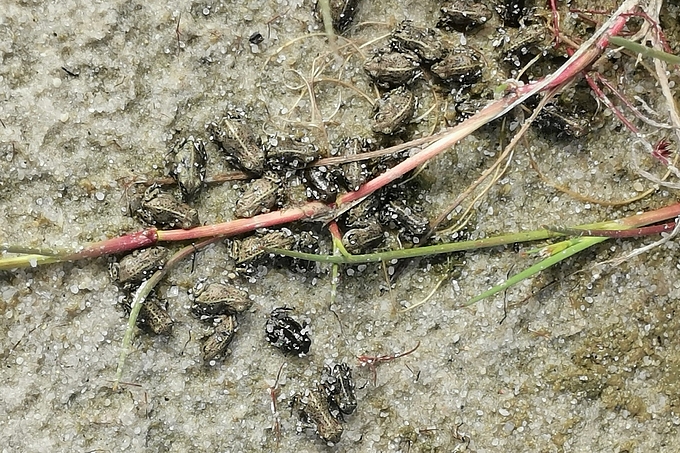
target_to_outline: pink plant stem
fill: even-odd
[[[604,103],[617,117],[629,130],[635,134],[639,134],[639,129],[628,120],[624,115],[613,103],[600,88],[594,80],[588,74],[584,74],[585,78],[587,82],[590,87],[595,93]],[[616,91],[613,92],[618,95]],[[598,79],[602,78],[598,76]]]
[[[82,250],[64,258],[66,260],[75,260],[101,256],[128,250],[132,250],[153,245],[157,242],[158,238],[157,229],[151,228],[142,231],[129,234],[88,245]]]
[[[652,27],[656,33],[658,39],[662,46],[663,50],[667,53],[673,53],[673,52],[666,37],[658,23],[644,11],[641,10],[627,15],[632,16],[639,16],[644,18]]]
[[[605,78],[601,74],[597,73],[596,76],[599,82],[605,86],[621,100],[633,113],[636,117],[644,121],[648,119],[624,96]]]
[[[559,45],[560,41],[559,14],[557,8],[556,0],[550,0],[550,4],[552,16],[553,24],[553,32],[555,36],[555,45]]]
[[[340,205],[361,199],[369,195],[412,170],[450,147],[484,125],[507,112],[510,108],[514,107],[517,96],[513,92],[504,98],[489,105],[470,118],[451,129],[449,133],[417,154],[409,158],[370,181],[366,183],[356,191],[339,196],[336,203]]]
[[[590,75],[584,70],[583,75],[591,89],[629,130],[635,134],[639,134],[639,129],[629,121],[617,107],[613,103],[600,88]],[[596,76],[600,82],[604,83],[618,98],[623,100],[623,102],[633,110],[638,111],[625,98],[605,79],[597,72]],[[574,52],[573,49],[567,49],[567,53],[572,56]]]
[[[616,233],[620,234],[614,234],[610,237],[618,238],[635,237],[646,236],[656,234],[660,234],[664,232],[669,232],[673,230],[676,226],[676,221],[672,221],[663,224],[644,227],[634,229],[630,230],[621,230]],[[595,236],[597,236],[599,232],[596,232]]]
[[[536,93],[559,87],[569,82],[580,72],[589,66],[608,44],[610,36],[618,34],[626,24],[627,18],[624,14],[629,13],[638,5],[638,0],[626,0],[612,18],[559,69],[552,75],[539,81],[510,89],[503,98],[487,106],[472,117],[454,127],[448,133],[416,155],[411,157],[360,187],[357,191],[338,196],[337,206],[364,198],[439,154],[486,124],[503,115]],[[300,207],[261,215],[248,219],[243,219],[186,230],[155,231],[158,241],[180,241],[215,236],[231,236],[264,227],[279,225],[303,219],[325,217],[333,212],[333,207],[317,202],[312,202]],[[75,258],[94,256],[100,256],[104,253],[118,253],[154,243],[153,237],[146,238],[156,230],[144,230],[148,232],[136,233],[96,244],[74,255]],[[138,244],[138,236],[143,240]]]
[[[209,225],[188,230],[159,230],[151,228],[88,245],[80,251],[64,257],[60,257],[55,261],[69,261],[102,256],[115,253],[120,253],[154,245],[160,241],[183,241],[211,237],[223,237],[232,236],[264,227],[268,227],[287,223],[303,219],[309,219],[332,212],[331,208],[321,203],[311,202],[303,206],[282,211],[276,211],[246,219],[240,219],[213,225]]]
[[[591,89],[631,132],[635,134],[639,134],[639,129],[629,121],[617,107],[613,103],[600,88],[591,76],[584,70],[583,75]],[[598,73],[596,73],[596,76],[600,82],[604,83],[618,98],[623,100],[625,104],[635,111],[636,110],[611,84]],[[567,49],[567,53],[572,56],[574,52],[573,49]]]
[[[337,240],[342,241],[342,235],[336,222],[333,219],[328,225],[329,232],[330,232],[333,237]]]
[[[676,203],[671,205],[652,211],[636,215],[622,219],[619,222],[625,225],[633,227],[639,227],[671,219],[680,216],[680,203]]]
[[[213,225],[208,225],[187,230],[178,230],[158,231],[158,241],[179,241],[218,236],[223,237],[233,236],[239,234],[255,230],[259,228],[275,226],[305,219],[312,219],[332,213],[332,208],[320,202],[311,202],[302,206],[281,211],[275,211],[250,218],[244,219],[240,219]]]
[[[629,238],[647,236],[672,231],[676,225],[676,221],[673,221],[661,224],[631,229],[618,230],[604,229],[590,229],[566,228],[550,229],[553,231],[563,234],[574,236],[588,236],[599,237],[622,238]]]
[[[614,14],[611,19],[600,28],[596,34],[580,47],[578,51],[573,54],[567,62],[552,75],[541,80],[518,88],[519,93],[530,92],[535,93],[535,85],[539,86],[539,91],[559,87],[569,82],[580,72],[586,69],[602,52],[609,45],[609,38],[619,34],[625,26],[630,12],[638,6],[639,1],[634,0],[630,0],[623,3]],[[594,44],[591,44],[594,39]]]

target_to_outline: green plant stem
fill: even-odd
[[[7,270],[26,267],[35,267],[42,265],[68,261],[64,256],[58,255],[50,256],[34,254],[23,254],[16,256],[4,257],[0,258],[0,270]]]
[[[582,251],[592,246],[609,239],[608,237],[582,237],[571,240],[571,245],[565,248],[559,252],[539,262],[519,273],[514,275],[502,283],[476,296],[459,307],[465,307],[503,291],[523,280],[531,277],[553,265]]]
[[[121,379],[125,363],[136,328],[136,322],[143,303],[148,296],[168,272],[184,259],[190,255],[221,239],[218,237],[205,240],[197,244],[184,247],[173,255],[167,262],[163,268],[155,272],[149,279],[142,283],[135,293],[131,305],[131,309],[125,334],[121,346],[121,350],[117,366],[116,375],[114,380],[113,389],[116,390]]]
[[[0,258],[0,270],[5,270],[80,259],[101,256],[111,253],[119,253],[154,244],[158,241],[179,241],[205,237],[227,237],[263,227],[272,226],[306,218],[313,218],[332,215],[333,209],[321,203],[313,202],[302,207],[260,215],[249,219],[243,219],[187,230],[164,230],[149,229],[89,245],[79,252],[66,255],[47,256],[34,254],[5,257]],[[433,254],[444,253],[537,240],[565,235],[544,229],[533,232],[514,234],[468,242],[463,242],[387,252],[377,254],[330,257],[296,252],[278,250],[274,252],[314,261],[345,263],[363,263],[422,256]],[[634,228],[660,222],[677,217],[680,213],[680,202],[659,209],[615,221],[573,227],[580,229],[602,229],[617,230]]]
[[[620,37],[612,36],[609,40],[613,45],[623,47],[631,51],[639,54],[645,56],[661,60],[671,64],[680,64],[680,57],[669,53],[648,47],[636,42]]]
[[[22,254],[44,256],[63,256],[69,253],[68,251],[58,249],[44,248],[36,248],[30,247],[20,246],[9,244],[0,244],[0,251],[9,253],[18,254]]]
[[[331,9],[329,0],[318,0],[318,5],[321,12],[324,25],[324,30],[327,36],[333,52],[336,52],[336,39],[334,30],[333,25]]]
[[[344,264],[356,264],[395,260],[492,247],[524,242],[543,240],[550,238],[565,236],[567,234],[549,229],[542,229],[529,232],[508,234],[495,237],[471,241],[456,242],[416,248],[397,250],[358,255],[318,255],[282,249],[266,249],[269,252],[296,258],[320,262]],[[680,215],[680,202],[654,211],[632,216],[615,221],[607,221],[576,226],[566,229],[570,231],[607,230],[613,231],[628,230],[674,218]],[[655,229],[653,233],[659,233]]]
[[[541,240],[564,235],[545,229],[530,232],[509,234],[496,237],[470,241],[457,242],[416,248],[389,251],[358,255],[319,255],[273,248],[266,251],[296,258],[327,263],[350,264],[357,264],[396,260],[447,253],[499,246],[522,242]]]

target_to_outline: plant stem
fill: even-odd
[[[583,237],[572,240],[572,244],[564,249],[524,270],[508,279],[500,285],[495,286],[489,290],[478,295],[459,306],[465,307],[505,290],[519,282],[536,274],[559,262],[580,252],[592,246],[602,242],[608,239],[607,237]]]
[[[19,268],[59,262],[70,261],[107,255],[117,253],[121,253],[153,245],[160,241],[183,241],[211,237],[228,237],[262,228],[283,224],[303,219],[311,219],[328,215],[333,212],[332,208],[324,204],[316,202],[311,202],[301,207],[288,209],[283,211],[276,211],[246,219],[242,219],[185,230],[159,230],[151,228],[85,246],[80,251],[72,253],[64,253],[52,256],[34,254],[0,258],[0,270]]]
[[[319,255],[280,249],[267,249],[268,252],[275,253],[296,258],[329,263],[356,264],[395,260],[478,249],[531,241],[544,240],[549,238],[565,236],[565,234],[553,229],[542,229],[529,232],[509,234],[472,241],[464,241],[423,247],[357,255]],[[615,221],[608,221],[591,224],[581,225],[566,229],[568,231],[609,230],[613,231],[628,230],[678,217],[680,213],[680,202],[654,211],[636,215]],[[655,229],[652,233],[659,233]]]
[[[127,327],[122,343],[113,386],[113,389],[116,390],[121,379],[125,362],[130,349],[130,345],[136,328],[136,322],[143,303],[148,296],[168,272],[188,256],[219,240],[219,237],[214,237],[203,241],[197,244],[184,247],[173,255],[161,269],[157,271],[137,289],[133,299]]]
[[[630,40],[624,38],[612,36],[610,37],[610,41],[613,45],[620,46],[644,56],[655,58],[671,64],[680,64],[680,57],[655,49],[651,48]]]
[[[576,236],[582,236],[618,238],[640,237],[672,231],[676,227],[676,222],[670,222],[662,224],[625,230],[588,229],[572,228],[548,227],[549,230],[567,235]]]
[[[570,82],[596,59],[607,45],[610,37],[619,33],[625,25],[628,19],[624,14],[632,11],[638,4],[640,0],[626,0],[613,16],[554,73],[539,81],[507,90],[504,97],[491,103],[467,120],[452,128],[450,132],[422,151],[361,186],[358,190],[338,197],[337,204],[341,205],[367,196],[429,160],[469,135],[484,125],[500,117],[535,94],[544,91],[556,90]]]
[[[430,246],[358,255],[318,255],[282,249],[267,249],[268,252],[280,254],[286,256],[313,261],[343,264],[357,264],[396,260],[476,249],[500,246],[520,242],[534,241],[563,236],[563,234],[543,229],[530,232],[509,234],[500,236],[472,241],[457,242]]]

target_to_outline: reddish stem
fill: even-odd
[[[284,224],[304,219],[312,219],[332,213],[332,208],[320,202],[311,202],[302,206],[281,211],[275,211],[250,218],[234,220],[218,224],[208,225],[187,230],[176,230],[158,231],[158,240],[163,241],[180,241],[213,236],[227,237],[255,230],[259,228],[268,227]]]
[[[259,228],[284,224],[303,219],[310,219],[331,213],[332,208],[321,203],[312,202],[302,206],[281,211],[276,211],[246,219],[240,219],[196,228],[188,230],[159,230],[152,228],[95,243],[87,246],[82,250],[61,259],[68,261],[101,256],[109,254],[120,253],[154,245],[160,241],[181,241],[212,237],[227,237],[255,230]]]
[[[343,236],[336,222],[334,220],[329,223],[328,227],[329,231],[334,238],[340,241],[342,240],[342,236]]]
[[[674,218],[680,216],[680,203],[674,203],[674,204],[652,211],[636,215],[619,220],[619,222],[627,226],[638,227],[655,223]]]
[[[555,228],[557,229],[549,228],[550,230],[565,234],[580,236],[605,237],[616,238],[626,238],[646,236],[672,231],[676,225],[675,221],[662,224],[626,230],[614,230],[588,229],[586,230],[570,228]]]
[[[65,260],[75,260],[100,256],[150,246],[154,244],[158,241],[158,232],[156,228],[150,228],[138,232],[127,234],[122,236],[91,244],[86,247],[82,250],[66,257]]]
[[[373,356],[362,355],[357,357],[359,361],[361,366],[368,366],[372,373],[373,377],[373,385],[376,386],[377,376],[377,364],[394,360],[408,355],[412,353],[417,350],[420,345],[420,341],[418,341],[415,347],[407,351],[391,355]]]
[[[369,195],[424,163],[450,147],[463,138],[506,112],[520,96],[514,93],[510,93],[506,97],[487,106],[467,120],[457,125],[446,135],[417,154],[409,158],[363,185],[356,191],[339,196],[336,201],[338,206],[363,198]]]
[[[629,130],[635,134],[639,134],[639,129],[628,120],[624,115],[613,103],[600,88],[594,80],[588,74],[584,74],[587,82],[590,87],[595,93],[603,102],[617,117]],[[617,91],[613,91],[617,96],[622,97]],[[602,78],[601,77],[598,73],[598,78]],[[610,87],[611,90],[613,87]]]
[[[636,134],[639,132],[638,128],[629,121],[623,114],[611,101],[588,73],[584,70],[582,73],[591,89],[597,96],[617,117],[631,131]],[[598,79],[606,85],[615,95],[621,99],[625,99],[621,94],[598,73],[596,73]],[[569,56],[574,55],[574,50],[570,48],[566,50]],[[633,108],[626,100],[625,103]]]
[[[624,14],[622,16],[636,16],[643,17],[646,21],[652,25],[652,27],[656,33],[659,40],[662,45],[663,50],[667,53],[673,53],[673,52],[662,30],[657,22],[651,18],[648,14],[641,10],[632,13]]]
[[[604,49],[608,46],[610,37],[617,35],[622,31],[626,24],[627,18],[620,13],[609,27],[595,43],[593,47],[589,48],[579,55],[579,51],[574,54],[575,58],[567,63],[563,70],[559,70],[555,76],[549,79],[546,85],[540,89],[543,91],[559,87],[571,81],[576,74],[586,69]],[[537,84],[545,81],[537,81],[518,88],[517,92],[522,94],[530,91]]]
[[[596,76],[599,82],[603,84],[606,87],[613,93],[625,104],[628,109],[632,111],[635,116],[643,121],[648,120],[628,99],[624,96],[605,78],[600,74],[596,72]]]
[[[553,32],[555,36],[555,45],[557,46],[560,42],[559,16],[557,7],[556,0],[550,0],[550,5],[552,14],[553,26]]]
[[[427,147],[422,151],[361,186],[358,190],[338,197],[336,204],[340,205],[364,198],[439,154],[453,145],[460,140],[494,119],[498,118],[523,100],[522,96],[555,89],[571,81],[575,75],[587,68],[609,43],[609,37],[620,33],[628,20],[619,12],[619,16],[614,19],[612,25],[602,33],[593,46],[582,52],[576,52],[571,60],[566,63],[554,75],[526,85],[513,87],[504,98],[492,103],[470,118],[454,127],[447,135]]]

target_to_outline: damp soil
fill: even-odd
[[[210,330],[191,315],[188,291],[199,278],[229,281],[235,269],[225,243],[214,244],[171,271],[159,288],[175,321],[172,336],[136,335],[118,391],[111,389],[127,322],[121,290],[109,279],[109,257],[0,273],[0,436],[3,451],[336,451],[340,452],[391,451],[675,451],[680,421],[680,343],[677,312],[679,249],[674,241],[618,265],[594,265],[649,243],[652,239],[610,240],[494,297],[463,309],[459,305],[535,262],[527,244],[410,261],[391,289],[384,281],[396,264],[343,266],[334,301],[328,267],[293,265],[288,261],[265,261],[245,282],[254,304],[238,318],[238,330],[225,358],[205,364],[201,357],[201,340]],[[426,135],[462,119],[452,96],[424,76],[415,81],[418,120],[397,137],[375,137],[370,126],[373,102],[379,96],[361,66],[366,56],[387,43],[387,35],[403,18],[431,28],[437,22],[439,2],[360,2],[353,25],[337,43],[341,57],[334,57],[310,2],[257,0],[246,2],[113,1],[95,4],[19,2],[4,6],[0,21],[0,197],[0,236],[2,243],[71,248],[142,228],[126,214],[126,190],[131,183],[165,177],[164,161],[173,142],[187,136],[206,137],[205,124],[239,108],[258,135],[281,133],[304,136],[327,152],[344,137],[372,137],[379,147]],[[611,111],[598,104],[581,81],[560,96],[566,107],[588,112],[588,131],[577,137],[551,127],[533,128],[518,146],[508,170],[472,208],[471,222],[455,238],[473,239],[555,225],[570,225],[618,218],[675,202],[675,192],[661,188],[642,200],[617,207],[594,202],[630,199],[653,185],[635,172],[632,162],[658,175],[663,167],[646,157]],[[519,110],[481,129],[422,168],[401,193],[432,220],[493,161],[527,113]],[[342,441],[331,447],[299,423],[288,403],[319,379],[324,365],[342,362],[352,365],[358,402],[356,413],[344,418]],[[487,101],[494,97],[494,88],[518,73],[513,61],[497,61],[500,18],[497,14],[479,31],[445,32],[449,43],[475,46],[489,63],[470,97]],[[665,104],[646,64],[619,52],[598,68],[629,99],[644,101],[663,121]],[[285,356],[265,341],[264,326],[271,310],[286,305],[311,326],[312,347],[305,357]],[[230,221],[242,182],[212,184],[195,202],[202,224]],[[680,49],[677,5],[664,5],[661,23],[676,54]],[[552,49],[524,77],[536,78],[555,69],[564,58]],[[596,26],[564,11],[564,28],[571,36],[587,36]],[[397,354],[420,344],[413,353],[375,368],[361,367],[357,357]],[[210,143],[208,177],[235,170],[216,147]],[[270,390],[283,363],[278,396],[280,440],[274,434]],[[405,314],[399,311],[432,294],[425,304]],[[664,134],[641,124],[652,141]],[[306,87],[314,79],[315,103],[311,102]],[[258,45],[248,41],[257,32],[264,38]],[[580,198],[556,189],[565,186]],[[531,168],[533,158],[544,178]],[[616,8],[614,1],[596,9]]]

